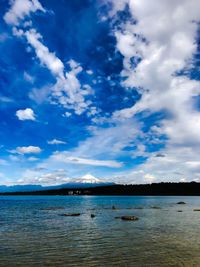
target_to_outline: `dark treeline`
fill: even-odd
[[[77,189],[66,189],[68,188],[50,190],[40,191],[27,192],[5,193],[1,193],[1,195],[147,195],[151,196],[155,195],[157,196],[178,195],[185,195],[192,196],[192,195],[196,196],[200,195],[200,183],[191,182],[189,183],[155,183],[151,184],[129,185],[114,185],[98,187],[91,188]]]

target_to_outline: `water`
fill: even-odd
[[[100,196],[102,197],[85,196],[1,196],[0,201],[0,266],[6,267],[13,266],[27,267],[38,266],[82,266],[86,267],[133,266],[140,267],[151,266],[155,267],[184,266],[200,266],[200,212],[194,212],[193,209],[200,208],[200,197],[118,197]],[[139,221],[123,221],[114,217],[122,215],[134,215],[139,217]],[[61,217],[61,213],[81,213],[80,217]],[[177,205],[177,201],[185,201],[187,205]],[[158,206],[162,209],[152,209],[151,206]],[[116,206],[118,210],[112,210],[112,205]],[[90,217],[91,213],[96,214],[95,218]],[[143,207],[143,209],[135,209],[135,207]],[[176,212],[180,209],[184,212]]]

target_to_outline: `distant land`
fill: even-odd
[[[58,185],[46,186],[29,184],[23,185],[11,185],[13,186],[0,185],[0,193],[19,192],[31,192],[36,191],[57,190],[65,188],[69,189],[73,189],[73,188],[77,189],[82,188],[88,188],[100,186],[105,186],[114,185],[114,183],[112,182],[108,182],[97,178],[92,175],[88,174],[85,175],[77,179],[69,181],[68,183]]]
[[[32,188],[27,185],[28,190],[23,190],[27,187],[25,186],[19,192],[20,186],[17,191],[2,192],[2,188],[0,195],[119,195],[124,196],[122,195],[127,195],[132,196],[130,195],[159,196],[200,196],[200,183],[194,182],[174,183],[166,182],[162,182],[162,183],[142,184],[129,185],[111,184],[87,183],[68,185],[67,184],[55,187],[43,187],[38,185],[34,186],[32,191],[29,190]]]

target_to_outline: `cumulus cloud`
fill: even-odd
[[[40,184],[45,186],[52,185],[58,185],[60,184],[69,182],[70,180],[71,179],[66,176],[66,171],[61,169],[49,171],[46,171],[39,168],[40,169],[28,169],[24,172],[23,177],[19,178],[17,182],[19,184]]]
[[[48,144],[53,145],[66,144],[66,142],[61,140],[55,139],[51,139],[53,140],[47,141]]]
[[[37,11],[38,10],[45,12],[45,10],[42,6],[38,0],[13,0],[15,1],[10,1],[11,5],[10,9],[8,10],[4,16],[4,20],[5,20],[7,24],[16,25],[18,25],[20,21],[21,19],[22,21],[25,17],[30,15],[30,13],[33,13]]]
[[[113,117],[119,120],[125,120],[143,112],[145,116],[158,112],[162,112],[164,116],[160,120],[157,126],[157,133],[166,137],[164,142],[165,148],[162,152],[166,157],[155,157],[149,153],[147,161],[130,174],[130,179],[142,177],[143,181],[150,176],[160,180],[167,179],[166,175],[169,175],[168,179],[181,180],[180,175],[191,179],[198,176],[198,172],[193,173],[191,166],[198,168],[198,162],[191,160],[198,156],[198,150],[200,142],[199,136],[200,126],[200,113],[194,103],[194,99],[200,95],[200,85],[199,81],[192,79],[188,74],[194,63],[194,55],[197,50],[197,44],[196,39],[200,15],[197,10],[200,8],[200,2],[196,0],[173,1],[173,3],[166,0],[162,1],[156,0],[151,1],[143,0],[125,0],[123,1],[110,1],[113,7],[109,14],[112,18],[117,17],[117,12],[129,8],[131,18],[112,28],[117,41],[116,47],[124,57],[123,62],[123,69],[121,73],[123,80],[122,85],[126,88],[137,90],[141,97],[132,107],[127,108],[114,112]],[[193,156],[187,153],[182,157],[182,151],[193,151]]]
[[[72,115],[70,112],[65,112],[63,115],[63,116],[68,118],[69,117]]]
[[[42,151],[40,147],[36,146],[25,146],[21,147],[18,147],[14,150],[10,150],[11,153],[26,154],[37,154],[42,152],[40,151]]]
[[[194,21],[198,21],[200,17],[197,11],[199,6],[199,2],[195,0],[189,1],[175,1],[172,3],[168,1],[162,1],[154,0],[149,3],[145,0],[141,1],[127,1],[132,15],[137,21],[136,24],[127,23],[123,25],[121,30],[116,30],[115,34],[117,41],[117,48],[124,57],[124,69],[121,74],[126,78],[123,85],[127,87],[138,87],[142,96],[141,100],[131,108],[126,109],[116,113],[115,116],[120,116],[130,117],[139,112],[149,109],[152,111],[157,111],[165,108],[169,111],[175,114],[183,107],[190,105],[191,98],[199,94],[199,82],[193,81],[186,77],[176,77],[175,73],[183,69],[189,62],[197,48],[195,41],[198,24]],[[131,62],[132,57],[140,59],[140,62],[134,66]],[[192,12],[187,12],[188,9]]]
[[[27,109],[21,110],[16,111],[16,115],[18,118],[18,119],[23,121],[24,120],[31,120],[35,121],[36,120],[35,115],[33,110],[29,108],[25,108]]]
[[[184,182],[195,181],[200,182],[200,166],[199,153],[200,147],[198,144],[196,147],[188,146],[187,145],[183,146],[178,145],[176,146],[169,144],[158,153],[157,152],[151,153],[148,158],[145,162],[136,166],[132,169],[128,171],[121,173],[116,174],[115,178],[117,182],[125,181],[128,183],[137,183],[166,182],[171,182],[178,181],[176,182],[186,181]]]

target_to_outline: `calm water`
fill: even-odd
[[[200,266],[200,212],[194,212],[193,208],[200,208],[200,197],[97,197],[43,196],[25,197],[5,196],[0,198],[0,266],[31,266],[82,266],[86,267],[129,266],[167,266]],[[121,215],[135,215],[139,217],[139,221],[122,221],[113,217]],[[81,217],[63,217],[58,214],[69,212],[81,212]],[[176,205],[177,201],[186,201],[187,205]],[[151,206],[158,206],[162,209],[152,209]],[[118,210],[111,210],[112,205],[116,206]],[[90,217],[91,213],[96,214],[95,219]],[[133,209],[136,207],[143,207],[143,209]],[[177,210],[184,210],[178,213]]]

